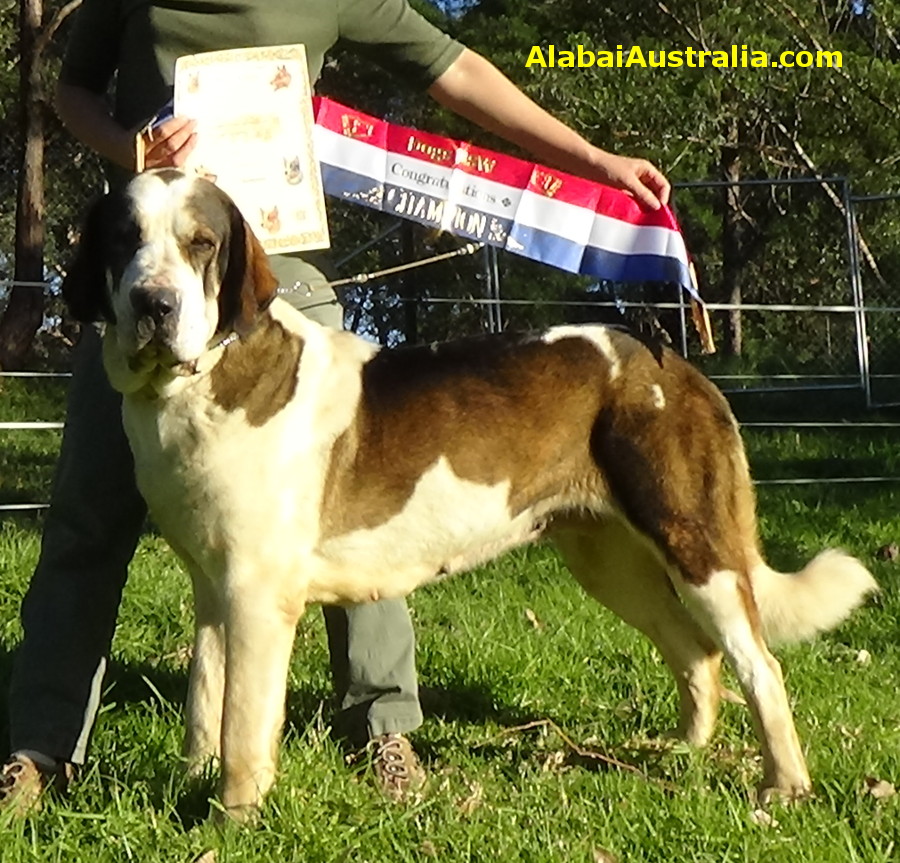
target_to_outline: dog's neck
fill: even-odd
[[[103,341],[103,361],[111,386],[124,396],[144,398],[154,400],[173,394],[193,382],[209,374],[230,347],[240,341],[240,336],[233,330],[215,335],[202,355],[193,361],[174,365],[162,363],[154,350],[146,349],[136,356],[127,357],[116,347],[116,328],[114,324],[106,324]]]
[[[282,321],[278,314],[265,309],[250,332],[240,336],[232,330],[215,335],[202,355],[192,362],[173,365],[163,363],[151,348],[134,357],[126,358],[117,348],[115,327],[108,327],[104,340],[104,362],[110,382],[127,400],[156,403],[159,407],[183,394],[189,397],[201,384],[207,397],[227,412],[243,410],[251,425],[258,425],[277,413],[293,396],[305,343],[304,333],[314,338],[325,328],[289,311],[291,324]]]

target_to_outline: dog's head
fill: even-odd
[[[82,322],[105,321],[114,325],[116,348],[128,362],[176,367],[194,363],[218,336],[230,333],[247,334],[275,295],[277,284],[260,244],[231,199],[209,181],[166,169],[139,174],[126,186],[99,199],[89,211],[76,255],[62,285],[62,294],[73,316]]]

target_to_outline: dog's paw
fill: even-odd
[[[183,764],[185,775],[192,780],[206,780],[214,778],[218,773],[220,765],[220,759],[215,755],[206,754],[202,755],[186,755],[183,759]]]
[[[210,817],[213,823],[220,828],[228,825],[253,826],[259,821],[261,812],[259,807],[252,805],[239,805],[225,806],[217,802],[213,806]]]
[[[815,795],[810,780],[800,780],[792,783],[787,782],[774,784],[770,782],[763,782],[757,792],[757,801],[759,806],[766,808],[772,805],[785,804],[794,804],[813,799]]]

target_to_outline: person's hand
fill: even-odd
[[[569,173],[609,185],[629,193],[642,206],[655,211],[668,203],[671,187],[664,175],[647,160],[615,155],[593,145],[572,128],[555,118],[534,102],[497,68],[477,52],[465,49],[428,90],[429,95],[445,107],[522,148],[536,158]]]
[[[668,204],[671,188],[669,181],[652,163],[644,159],[621,156],[599,150],[595,162],[599,181],[629,193],[644,207],[655,210]]]
[[[181,117],[172,117],[154,128],[149,128],[140,132],[144,147],[144,160],[143,169],[170,167],[182,167],[197,144],[196,121]]]

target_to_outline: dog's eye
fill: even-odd
[[[216,246],[215,239],[207,233],[198,233],[193,236],[190,242],[191,249],[196,252],[201,253],[208,253],[214,251]]]

